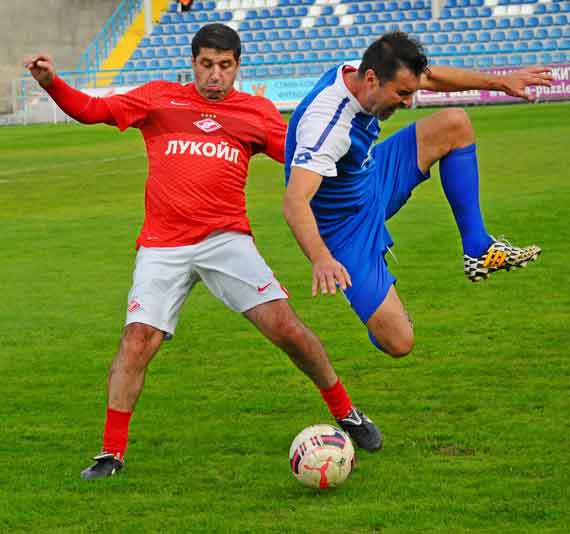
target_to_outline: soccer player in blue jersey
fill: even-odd
[[[338,284],[363,323],[367,326],[370,339],[376,347],[395,357],[404,356],[412,350],[414,340],[412,323],[395,289],[395,279],[386,265],[385,254],[393,243],[385,224],[406,202],[414,188],[429,177],[430,168],[438,160],[443,188],[454,215],[462,239],[465,276],[476,282],[499,270],[525,266],[542,252],[538,246],[519,248],[491,236],[485,228],[479,204],[479,183],[474,131],[467,114],[461,109],[447,109],[415,122],[374,146],[381,129],[378,121],[386,120],[399,108],[410,108],[416,90],[455,91],[478,89],[500,90],[510,95],[530,99],[525,90],[530,85],[550,85],[552,78],[547,68],[524,69],[502,76],[440,66],[429,66],[421,44],[403,33],[395,32],[380,37],[366,50],[360,63],[339,65],[326,73],[299,105],[291,117],[286,140],[286,174],[287,188],[284,199],[284,215],[302,249],[313,264],[312,293],[335,293]]]

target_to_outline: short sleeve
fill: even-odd
[[[278,162],[283,163],[285,158],[284,151],[287,125],[282,116],[273,103],[267,99],[263,99],[265,104],[264,109],[264,119],[266,127],[266,138],[265,145],[262,151],[270,157]]]
[[[134,89],[126,93],[112,96],[104,99],[120,130],[123,131],[129,127],[141,128],[151,108],[153,97],[156,92],[159,82],[150,82]]]
[[[350,139],[349,134],[342,120],[335,120],[327,109],[319,106],[312,109],[308,108],[297,124],[295,135],[296,141],[296,147],[290,166],[297,166],[314,172],[325,177],[337,177],[337,169],[336,164],[348,151],[350,147]]]

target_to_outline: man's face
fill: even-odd
[[[198,56],[192,58],[192,62],[195,78],[195,86],[199,93],[206,99],[215,101],[221,100],[232,90],[239,68],[240,62],[234,58],[234,54],[232,50],[220,50],[209,48],[200,48]]]
[[[420,78],[416,76],[406,67],[402,67],[397,71],[393,80],[387,81],[381,81],[377,78],[372,69],[368,69],[364,75],[365,87],[363,107],[369,112],[375,115],[381,120],[386,120],[399,108],[408,108],[412,106],[413,94],[417,91],[420,82]]]

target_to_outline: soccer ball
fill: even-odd
[[[346,480],[353,468],[355,460],[355,452],[351,441],[348,435],[338,428],[325,424],[318,424],[304,429],[294,439],[291,445],[289,453],[290,466],[293,474],[301,483],[310,487],[323,489],[340,485]]]

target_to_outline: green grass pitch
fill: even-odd
[[[248,206],[259,248],[285,286],[298,313],[321,337],[354,401],[379,423],[385,434],[385,450],[375,455],[359,453],[357,468],[344,486],[329,492],[312,491],[299,485],[288,472],[288,447],[294,435],[307,425],[332,421],[312,384],[242,318],[223,307],[200,284],[185,305],[175,339],[165,345],[150,367],[144,392],[133,417],[126,472],[112,479],[87,484],[78,475],[101,444],[107,370],[120,337],[135,252],[134,243],[142,218],[146,163],[141,136],[134,130],[122,134],[107,126],[51,125],[0,128],[0,219],[2,240],[0,288],[0,532],[77,533],[97,532],[298,533],[565,533],[569,531],[570,389],[568,348],[570,316],[568,231],[570,207],[570,103],[468,109],[478,135],[482,204],[488,230],[520,244],[538,243],[544,254],[525,270],[498,274],[485,283],[472,284],[463,277],[460,241],[437,175],[417,189],[406,207],[389,223],[399,264],[390,261],[402,298],[415,321],[416,347],[410,356],[396,361],[373,350],[364,329],[341,296],[310,298],[311,269],[281,217],[282,169],[266,157],[253,158],[248,189]],[[385,124],[387,134],[434,110],[402,111]]]

